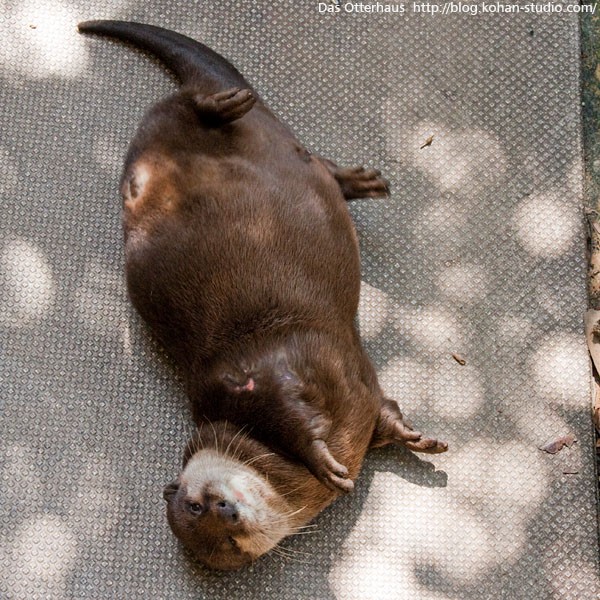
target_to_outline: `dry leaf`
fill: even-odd
[[[600,311],[592,309],[589,309],[585,315],[585,327],[588,349],[597,372],[600,373],[600,345],[597,334],[598,332],[598,324],[600,320]]]
[[[453,353],[452,356],[456,362],[463,366],[466,365],[466,361],[463,357],[458,354]]]
[[[424,143],[420,148],[421,149],[422,149],[431,145],[435,136],[432,135],[428,137]]]
[[[595,77],[599,82],[600,80],[600,65],[599,63],[596,67],[595,72]]]
[[[559,438],[553,441],[549,442],[539,449],[550,454],[556,454],[565,447],[570,447],[578,440],[572,435],[568,435]]]

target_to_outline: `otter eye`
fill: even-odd
[[[203,510],[203,508],[201,504],[197,503],[189,503],[188,506],[189,511],[194,514],[198,514],[196,515],[202,514]]]
[[[240,552],[241,550],[239,546],[237,541],[232,536],[228,536],[228,541],[231,546],[235,551]]]

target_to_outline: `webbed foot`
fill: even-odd
[[[389,193],[389,182],[381,177],[381,172],[378,170],[361,166],[346,168],[340,168],[333,162],[327,159],[320,158],[323,163],[337,181],[346,200],[350,200],[360,198],[367,198],[386,197]]]
[[[371,444],[371,447],[378,447],[390,444],[400,444],[413,451],[433,454],[445,452],[448,448],[447,443],[433,438],[424,437],[423,434],[412,429],[411,425],[405,421],[396,402],[387,399],[383,399],[381,410]]]
[[[194,97],[197,111],[209,124],[218,125],[229,123],[242,117],[250,110],[257,100],[250,89],[245,89],[233,88],[228,90],[207,96],[203,96],[199,94]]]

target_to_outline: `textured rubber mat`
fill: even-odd
[[[2,482],[0,493],[0,597],[13,600],[66,598],[430,600],[461,599],[593,600],[600,597],[593,443],[589,412],[589,367],[582,330],[585,295],[584,233],[582,229],[578,17],[573,13],[433,14],[406,2],[403,15],[346,11],[320,14],[318,1],[87,1],[4,2],[0,16],[0,383]],[[128,304],[124,287],[118,182],[123,154],[143,110],[175,85],[157,64],[118,44],[76,34],[78,19],[119,18],[167,26],[205,42],[231,59],[310,148],[344,165],[363,163],[379,167],[392,182],[391,198],[351,204],[362,245],[364,284],[359,326],[386,388],[417,426],[450,442],[448,454],[425,459],[394,448],[371,453],[353,494],[340,500],[317,519],[315,533],[287,540],[280,551],[239,573],[212,574],[192,563],[170,532],[164,516],[162,486],[175,476],[190,423],[178,375]],[[578,442],[552,456],[538,447],[568,434]]]

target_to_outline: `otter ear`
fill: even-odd
[[[180,486],[179,480],[177,479],[165,486],[163,490],[163,498],[168,502],[175,496]]]

